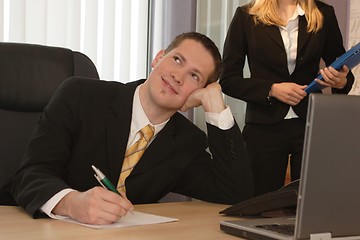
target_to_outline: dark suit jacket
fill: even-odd
[[[124,84],[116,82],[99,81],[77,78],[72,78],[61,85],[46,108],[33,134],[24,158],[24,163],[14,180],[13,194],[17,202],[36,218],[39,208],[55,194],[65,188],[72,188],[83,191],[99,185],[95,178],[91,165],[95,165],[107,175],[113,183],[117,183],[119,177],[130,129],[133,97],[135,89],[141,81]],[[251,197],[253,193],[253,181],[249,163],[240,130],[236,125],[226,132],[208,124],[209,145],[213,158],[206,150],[208,146],[206,134],[193,124],[181,114],[176,113],[157,136],[148,148],[126,181],[128,198],[135,204],[156,202],[169,192],[175,192],[206,201],[232,204]]]
[[[299,17],[298,47],[297,51],[296,68],[290,76],[287,66],[287,56],[281,36],[280,32],[277,26],[267,26],[263,24],[255,25],[252,17],[248,13],[248,6],[239,7],[236,12],[229,27],[224,47],[223,60],[224,58],[224,71],[220,81],[224,93],[235,98],[243,100],[247,102],[246,123],[274,124],[285,118],[290,106],[275,99],[269,101],[267,97],[272,84],[283,82],[293,82],[302,85],[307,85],[317,76],[321,57],[328,66],[339,56],[345,52],[342,38],[334,11],[333,7],[321,2],[316,1],[317,6],[324,16],[324,22],[323,27],[318,33],[307,33],[307,22],[305,16]],[[308,96],[297,105],[293,107],[294,110],[300,118],[305,119],[307,110],[308,100]],[[343,90],[333,89],[333,92],[342,93],[348,93],[351,89],[354,79],[352,73],[349,73],[347,77],[348,81]],[[247,58],[251,75],[248,79],[243,77],[243,69],[246,57]]]

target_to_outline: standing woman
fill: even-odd
[[[291,181],[299,178],[300,174],[308,99],[305,88],[319,74],[319,63],[322,58],[327,67],[345,51],[340,31],[333,7],[319,1],[311,0],[254,0],[250,4],[237,9],[228,30],[223,52],[224,70],[220,82],[224,93],[230,96],[247,102],[245,125],[243,133],[250,158],[252,162],[255,180],[255,191],[257,195],[278,189],[284,184],[288,160],[290,155]],[[331,87],[333,93],[349,93],[355,78],[345,65],[340,71],[330,68],[320,69],[324,81],[317,80],[322,85]],[[243,68],[247,57],[250,71],[250,78],[245,78],[243,74]]]

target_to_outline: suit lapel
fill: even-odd
[[[307,22],[305,16],[299,16],[299,20],[298,37],[298,43],[297,56],[299,56],[299,54],[306,45],[309,39],[311,34],[308,32],[307,31]]]
[[[272,39],[277,46],[281,47],[281,48],[284,52],[285,50],[283,42],[280,32],[280,31],[277,26],[270,26],[264,25],[263,28],[265,33],[269,35],[270,39]],[[262,40],[260,39],[259,39],[260,41]]]
[[[107,134],[107,143],[109,158],[108,156],[111,177],[110,175],[111,180],[117,182],[121,169],[123,161],[123,157],[125,153],[130,129],[132,112],[133,98],[134,92],[137,86],[138,85],[132,84],[127,84],[120,88],[119,87],[119,92],[117,97],[111,106],[114,113],[111,117],[108,118],[106,122]]]
[[[300,53],[301,51],[306,45],[311,35],[307,30],[307,22],[305,16],[299,16],[299,20],[298,39],[298,47],[297,52]],[[271,39],[280,47],[285,51],[285,50],[282,38],[279,30],[278,27],[274,26],[264,26],[263,28],[265,33],[268,34]]]

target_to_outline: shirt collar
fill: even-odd
[[[133,99],[132,115],[131,126],[131,134],[135,134],[140,131],[143,127],[149,124],[153,126],[154,126],[155,130],[154,135],[156,135],[166,124],[169,120],[169,119],[161,124],[153,125],[148,118],[145,113],[140,101],[139,91],[142,84],[136,88]]]
[[[298,3],[297,6],[295,10],[293,15],[292,16],[288,21],[286,26],[279,26],[279,28],[284,30],[287,31],[292,30],[298,27],[298,18],[299,16],[303,16],[305,13],[304,11]]]
[[[288,20],[291,21],[289,20],[294,20],[299,16],[303,16],[305,13],[301,6],[299,5],[301,4],[297,4],[296,11],[295,9],[293,16]]]

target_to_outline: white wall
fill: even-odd
[[[349,31],[348,42],[348,46],[350,47],[360,42],[360,0],[350,0],[350,6],[349,23],[348,27]],[[352,71],[355,77],[355,83],[350,93],[348,94],[356,95],[360,95],[360,66],[356,66]]]

